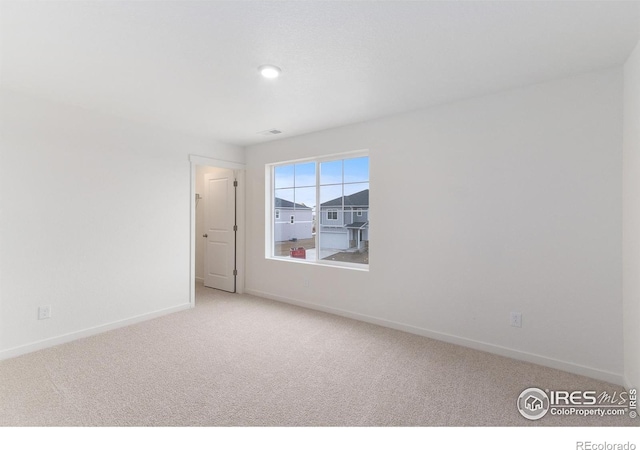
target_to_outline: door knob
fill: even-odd
[[[204,234],[203,237],[206,238],[208,237],[208,234]]]

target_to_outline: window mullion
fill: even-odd
[[[345,224],[345,216],[346,214],[344,202],[345,195],[344,190],[344,160],[342,160],[341,163],[342,172],[341,195],[342,208],[341,215],[342,219],[341,222],[344,227]]]
[[[316,248],[315,257],[315,262],[318,262],[320,259],[320,233],[322,217],[321,211],[320,200],[320,162],[316,162],[316,182],[315,186],[316,192],[316,213],[315,217],[316,221],[315,248]]]

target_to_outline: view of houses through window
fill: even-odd
[[[273,168],[273,256],[318,261],[364,264],[369,264],[369,156],[363,156],[325,161],[315,161],[278,165]]]

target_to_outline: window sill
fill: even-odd
[[[318,261],[307,260],[299,258],[272,256],[266,256],[265,259],[274,261],[287,262],[297,264],[312,265],[317,266],[351,270],[363,272],[369,272],[369,264],[362,264],[345,262],[327,261],[322,260]]]

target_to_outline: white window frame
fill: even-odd
[[[363,216],[363,212],[362,208],[357,208],[356,213],[357,217],[361,217]]]
[[[295,215],[290,215],[290,224],[294,224],[295,222]]]
[[[317,157],[283,161],[271,163],[265,165],[265,188],[266,206],[265,210],[266,214],[265,229],[265,259],[281,261],[287,262],[293,264],[305,264],[327,266],[362,271],[369,271],[369,264],[352,263],[348,262],[330,261],[319,259],[316,255],[316,260],[308,260],[274,255],[275,233],[274,221],[270,219],[271,213],[275,208],[274,201],[274,189],[275,169],[277,166],[315,162],[316,166],[316,217],[321,217],[320,196],[320,174],[319,165],[326,162],[363,157],[370,157],[368,150],[361,150],[357,151],[333,154]],[[319,249],[319,242],[321,233],[319,229],[322,225],[320,220],[318,220],[315,236],[315,247]],[[371,160],[369,160],[369,187],[371,190]],[[369,227],[369,239],[371,236],[371,231]]]
[[[280,219],[280,211],[279,209],[275,209],[275,218],[276,220]]]
[[[336,209],[328,209],[327,212],[327,220],[333,221],[337,221],[338,219],[338,210]],[[334,215],[331,213],[335,213],[335,218],[330,217],[330,214]]]

